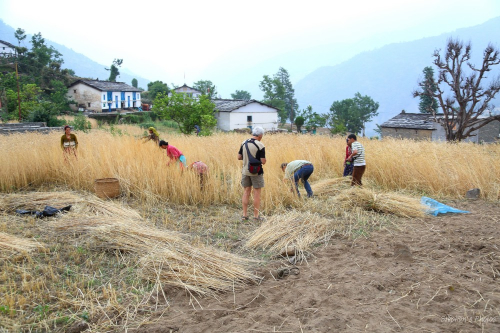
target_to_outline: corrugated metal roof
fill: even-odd
[[[70,85],[69,87],[73,86],[79,83],[82,83],[92,87],[101,91],[118,91],[139,92],[143,91],[139,89],[122,82],[115,82],[95,80],[78,80]]]

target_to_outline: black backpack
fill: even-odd
[[[262,169],[262,165],[261,161],[253,157],[250,152],[248,146],[248,141],[246,141],[245,144],[244,144],[247,151],[248,157],[249,158],[248,171],[252,174],[258,174]],[[258,151],[260,150],[256,143],[254,142],[252,142],[253,144],[257,146]]]

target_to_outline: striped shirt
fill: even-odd
[[[351,144],[352,152],[357,151],[357,153],[354,157],[354,166],[362,166],[366,165],[365,157],[365,153],[364,148],[361,143],[357,142],[359,141],[355,141]]]

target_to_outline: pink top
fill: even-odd
[[[200,161],[195,161],[197,162],[192,163],[192,167],[199,173],[201,174],[205,174],[208,170],[208,166],[204,163]]]
[[[173,160],[179,159],[180,156],[184,154],[175,147],[176,146],[168,145],[166,151],[168,157]]]

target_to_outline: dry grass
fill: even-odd
[[[311,185],[312,190],[313,188],[314,195],[319,196],[332,196],[336,195],[341,191],[350,187],[351,181],[351,177],[340,177],[338,178],[326,179],[322,179],[315,182]]]
[[[329,239],[335,232],[335,228],[339,221],[323,217],[316,213],[295,211],[291,211],[281,215],[276,215],[271,217],[249,236],[248,240],[245,244],[245,246],[252,249],[261,248],[265,249],[274,254],[280,254],[288,249],[295,249],[300,253],[309,250],[312,244]]]
[[[0,154],[10,158],[0,160],[0,191],[13,192],[25,188],[38,188],[48,184],[63,185],[72,189],[93,192],[94,180],[99,178],[114,177],[120,179],[123,193],[151,204],[166,202],[191,205],[240,204],[241,198],[240,176],[241,172],[241,163],[236,157],[240,144],[248,135],[230,133],[204,137],[186,136],[161,133],[162,137],[181,150],[187,158],[188,163],[198,160],[204,161],[210,169],[204,191],[200,191],[196,175],[190,172],[181,173],[177,166],[166,167],[167,158],[165,152],[150,142],[144,143],[140,138],[144,131],[138,127],[119,125],[113,133],[105,130],[94,130],[90,133],[76,133],[79,140],[78,158],[65,162],[59,143],[60,133],[44,134],[15,134],[2,138],[0,145]],[[500,145],[448,144],[433,142],[421,142],[387,139],[382,141],[361,139],[367,151],[367,170],[364,178],[370,185],[385,191],[404,191],[414,193],[423,193],[431,197],[463,197],[468,189],[479,187],[483,198],[498,200],[500,193],[500,165],[496,162],[500,153]],[[263,192],[262,208],[265,213],[271,213],[282,206],[293,205],[294,198],[281,181],[283,176],[279,164],[297,159],[308,159],[316,166],[310,182],[326,179],[333,179],[341,176],[345,141],[340,137],[277,134],[264,137],[268,159],[265,169],[266,186]],[[469,162],[476,159],[489,166],[478,172],[476,164]],[[395,161],[394,151],[397,147],[398,153]]]
[[[0,161],[0,230],[3,235],[45,244],[46,251],[34,251],[19,247],[23,255],[11,255],[10,249],[1,250],[10,255],[0,261],[0,328],[16,331],[67,331],[75,322],[87,320],[93,332],[124,331],[147,320],[154,311],[169,304],[169,291],[181,288],[194,295],[232,289],[255,279],[248,269],[251,262],[243,256],[278,254],[286,247],[294,247],[300,252],[310,251],[318,244],[328,242],[332,236],[367,237],[372,230],[384,228],[392,223],[391,216],[422,216],[418,200],[404,195],[408,193],[433,197],[461,197],[470,188],[479,187],[484,198],[497,201],[500,193],[500,166],[497,161],[500,150],[499,145],[446,144],[392,140],[377,141],[361,140],[367,151],[366,189],[347,189],[349,180],[341,177],[345,140],[339,137],[279,134],[264,137],[268,161],[265,167],[265,183],[261,207],[268,220],[260,226],[253,222],[242,224],[239,218],[241,207],[241,162],[236,159],[238,148],[247,135],[237,134],[218,134],[211,137],[186,136],[160,133],[162,137],[184,152],[189,162],[203,160],[210,168],[204,189],[200,189],[197,175],[188,171],[182,172],[175,164],[167,168],[165,152],[149,142],[145,144],[140,139],[144,131],[136,127],[119,125],[113,131],[95,130],[90,133],[77,133],[80,144],[78,158],[65,160],[59,146],[60,134],[19,134],[3,137],[0,143],[0,155],[9,157]],[[298,200],[288,189],[279,165],[297,159],[306,159],[314,162],[315,170],[310,180],[317,198]],[[118,177],[123,195],[118,200],[104,201],[92,195],[95,178]],[[43,220],[11,214],[17,208],[41,210],[46,204],[58,208],[72,204],[72,212]],[[479,173],[470,160],[476,157],[489,166]],[[244,239],[249,249],[263,248],[271,253],[253,252],[242,249]],[[398,160],[394,161],[394,149],[398,150]],[[189,237],[173,230],[189,233]]]
[[[11,235],[6,233],[0,232],[0,252],[5,251],[9,253],[28,253],[36,249],[42,249],[44,248],[43,244],[38,243],[31,240],[18,237]]]
[[[386,214],[390,214],[402,217],[424,217],[427,207],[421,204],[419,199],[395,193],[379,193],[375,191],[363,188],[359,188],[355,187],[342,191],[333,199],[333,203],[339,207],[346,210],[351,210],[354,208],[359,207],[365,210],[371,210]]]

